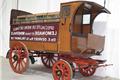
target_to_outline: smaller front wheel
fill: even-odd
[[[52,72],[54,79],[55,80],[71,80],[73,75],[72,69],[70,65],[67,61],[63,60],[60,60],[58,61],[53,65]]]
[[[92,76],[95,72],[96,71],[96,67],[95,67],[92,65],[88,65],[88,66],[80,68],[80,72],[83,76],[87,77]]]

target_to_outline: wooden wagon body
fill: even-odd
[[[95,60],[90,58],[90,56],[94,55],[98,55],[103,51],[104,47],[104,42],[105,38],[106,37],[93,34],[93,28],[92,30],[93,23],[96,17],[101,13],[110,13],[106,8],[96,3],[87,1],[75,1],[73,2],[61,3],[60,12],[52,12],[48,13],[32,14],[24,11],[16,10],[12,10],[11,13],[11,19],[10,26],[11,24],[10,35],[10,57],[11,55],[10,61],[12,68],[15,72],[20,73],[24,72],[26,70],[26,66],[22,69],[16,69],[17,64],[15,65],[14,66],[12,62],[17,62],[18,60],[19,65],[26,57],[26,63],[24,64],[28,64],[27,57],[29,56],[33,63],[34,61],[34,57],[38,57],[41,56],[43,64],[48,67],[52,67],[53,65],[53,75],[55,80],[59,80],[58,78],[62,76],[63,76],[62,68],[62,66],[60,70],[56,70],[56,66],[65,65],[68,70],[67,77],[66,76],[61,80],[70,80],[71,72],[72,74],[71,69],[68,65],[69,64],[73,66],[73,62],[74,63],[80,68],[81,73],[85,76],[89,76],[93,74],[95,70],[99,65],[97,64],[100,64],[104,62],[103,60]],[[84,71],[84,67],[88,66],[86,67],[90,66],[89,70],[85,72]],[[54,60],[55,55],[53,54],[57,54],[57,60]],[[74,72],[76,68],[73,67],[72,69]],[[63,59],[57,62],[56,62],[58,59]],[[81,65],[83,66],[81,68],[80,64]],[[12,53],[14,53],[13,57]],[[12,61],[11,59],[12,57],[13,59]],[[44,59],[48,58],[48,60]],[[93,67],[91,67],[92,64]]]
[[[83,41],[83,46],[87,46],[89,49],[89,47],[96,48],[96,46],[100,43],[98,42],[94,44],[97,44],[93,46],[94,43],[92,44],[91,42],[95,42],[90,40],[97,35],[90,36],[88,33],[92,33],[92,25],[95,18],[99,13],[105,12],[107,13],[108,11],[104,8],[103,7],[98,5],[91,2],[92,3],[87,4],[87,2],[72,2],[70,3],[62,3],[61,6],[61,11],[59,14],[58,12],[54,13],[48,13],[34,14],[30,14],[24,15],[24,12],[22,15],[22,11],[21,11],[21,15],[19,15],[20,12],[16,11],[17,12],[13,11],[11,18],[11,33],[10,46],[13,46],[11,45],[15,43],[13,42],[19,41],[23,42],[27,47],[30,50],[36,50],[40,51],[40,50],[44,51],[63,52],[70,52],[78,47],[77,45],[81,44],[82,42],[78,40],[81,40]],[[91,16],[91,19],[89,23],[87,24],[82,24],[82,15],[85,16],[85,15],[89,17]],[[99,40],[101,44],[102,43],[99,47],[104,48],[104,41],[100,41],[104,39],[100,39],[102,38],[98,36],[98,37],[94,39],[100,38],[97,41]],[[91,6],[92,4],[93,6],[90,12],[93,14],[89,14],[91,13],[86,11],[88,10],[81,8],[86,6],[86,8]],[[16,19],[22,19],[27,18],[26,20],[18,21],[14,19],[18,18]],[[40,16],[45,16],[40,19],[35,19],[35,17],[42,17]],[[86,12],[84,13],[82,13],[82,9],[83,10]],[[85,38],[87,39],[85,42],[83,38]],[[83,37],[81,39],[81,36],[85,36]],[[86,43],[91,43],[87,45]],[[50,19],[49,16],[52,16]],[[15,17],[15,13],[17,14]],[[79,42],[81,43],[76,43]],[[79,10],[80,8],[81,10]],[[80,35],[80,39],[79,38]],[[77,27],[74,27],[75,26]]]

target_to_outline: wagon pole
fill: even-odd
[[[50,1],[48,0],[47,5],[47,18],[48,16],[50,4]]]
[[[19,0],[17,0],[17,11],[19,8]]]
[[[105,9],[106,1],[106,0],[104,0],[104,7]]]

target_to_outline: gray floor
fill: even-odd
[[[0,80],[53,80],[52,73],[51,74],[52,71],[51,70],[46,68],[40,63],[37,64],[37,63],[33,65],[30,65],[29,69],[23,74],[18,74],[14,73],[10,67],[8,60],[9,59],[6,59],[2,57],[0,57]],[[116,79],[108,77],[101,77],[97,76],[85,77],[81,76],[80,73],[76,73],[74,78],[71,80],[118,80],[120,79]]]

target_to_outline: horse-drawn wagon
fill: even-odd
[[[75,1],[73,2],[61,3],[60,12],[53,12],[36,14],[32,14],[24,11],[17,10],[13,10],[11,11],[11,15],[10,26],[11,24],[10,33],[10,43],[9,60],[12,70],[17,73],[21,73],[25,72],[28,67],[29,61],[29,57],[32,63],[34,63],[35,62],[34,57],[41,57],[42,63],[47,67],[52,69],[53,76],[55,80],[71,80],[74,71],[75,72],[77,68],[83,76],[89,76],[93,75],[97,68],[101,66],[102,66],[105,61],[104,60],[100,60],[92,59],[91,56],[96,55],[100,55],[104,48],[104,42],[105,38],[106,37],[93,34],[93,30],[92,26],[95,19],[100,13],[110,13],[106,8],[96,3],[87,1]]]

